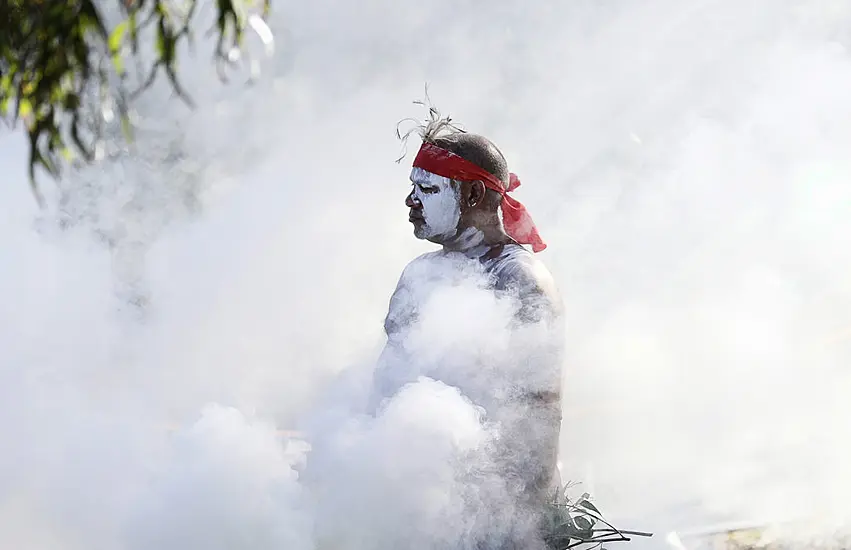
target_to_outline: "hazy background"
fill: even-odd
[[[334,374],[368,366],[383,343],[382,323],[390,294],[405,263],[430,247],[413,239],[404,206],[410,158],[397,165],[396,121],[424,113],[410,101],[421,98],[425,81],[435,104],[470,129],[494,139],[524,183],[515,195],[529,207],[550,247],[541,257],[555,273],[568,308],[568,340],[562,458],[566,478],[581,481],[618,525],[665,533],[730,519],[851,516],[848,508],[851,323],[851,185],[851,4],[844,0],[480,2],[435,0],[428,3],[365,1],[275,2],[276,58],[262,61],[263,75],[255,87],[220,86],[204,49],[185,65],[186,83],[201,107],[191,113],[160,88],[139,103],[145,121],[135,156],[76,174],[63,184],[77,192],[60,207],[46,179],[51,208],[39,213],[26,185],[24,137],[12,133],[0,137],[0,547],[96,549],[122,539],[128,548],[179,548],[151,539],[149,526],[201,524],[188,547],[224,548],[215,529],[268,533],[245,547],[299,545],[298,529],[275,530],[308,521],[299,509],[288,455],[274,445],[270,430],[291,428]],[[167,488],[128,525],[124,512],[145,499],[153,483]]]

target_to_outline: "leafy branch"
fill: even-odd
[[[556,491],[548,507],[544,525],[545,541],[551,550],[567,550],[581,547],[586,550],[602,549],[604,544],[616,542],[628,542],[633,537],[651,537],[652,533],[637,531],[622,530],[615,527],[605,519],[595,505],[590,502],[590,496],[587,492],[573,502],[566,493],[570,486]]]
[[[126,140],[132,140],[129,105],[164,75],[174,93],[191,108],[194,103],[178,78],[178,52],[183,42],[193,49],[197,13],[202,0],[104,0],[96,5],[95,0],[6,0],[8,15],[0,23],[0,118],[13,129],[21,120],[25,124],[29,145],[29,180],[36,197],[40,201],[36,180],[36,167],[42,169],[55,178],[59,178],[64,163],[73,160],[90,162],[98,159],[107,125],[117,118]],[[265,22],[271,8],[271,0],[214,0],[216,12],[214,23],[208,34],[217,35],[213,56],[221,79],[226,82],[226,68],[237,64],[246,31],[250,29],[257,33],[270,53],[272,45],[272,34]],[[127,63],[135,61],[137,88],[129,91]],[[118,15],[121,21],[110,28],[107,15]],[[103,9],[105,2],[115,2],[112,12]]]

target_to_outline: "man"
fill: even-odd
[[[524,206],[507,194],[520,184],[499,149],[486,138],[461,131],[444,122],[434,120],[419,131],[424,142],[413,163],[411,174],[412,189],[405,201],[415,236],[441,246],[441,250],[418,257],[406,267],[393,295],[385,324],[388,341],[376,372],[376,400],[385,399],[414,376],[397,372],[417,359],[404,356],[406,344],[423,318],[424,304],[439,285],[430,284],[436,279],[449,280],[456,286],[466,278],[478,277],[483,283],[470,286],[484,289],[498,298],[514,301],[513,318],[507,339],[529,327],[541,328],[517,339],[502,356],[508,359],[478,361],[490,379],[477,381],[466,394],[501,425],[499,462],[506,478],[519,487],[523,503],[539,506],[559,482],[556,463],[561,417],[560,393],[563,337],[561,302],[549,271],[522,245],[529,244],[536,253],[546,248]],[[481,341],[475,341],[477,318],[461,329],[469,331],[471,347],[481,346]],[[501,376],[508,370],[521,376]]]

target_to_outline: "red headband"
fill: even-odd
[[[519,187],[520,182],[515,174],[510,173],[510,183],[507,190],[497,177],[476,165],[451,152],[429,143],[424,142],[413,162],[413,166],[444,177],[460,181],[482,181],[486,187],[501,194],[503,198],[502,205],[504,227],[507,234],[520,244],[528,244],[532,246],[534,252],[539,252],[545,249],[547,245],[542,240],[532,219],[523,204],[509,196],[508,193]]]

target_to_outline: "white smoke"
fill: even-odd
[[[847,284],[851,149],[851,5],[840,0],[582,1],[558,5],[503,1],[483,5],[443,1],[413,5],[386,0],[355,3],[332,1],[274,4],[279,56],[267,63],[257,87],[219,86],[205,54],[185,66],[199,109],[192,114],[160,92],[144,109],[153,128],[144,163],[88,173],[95,198],[68,206],[72,230],[55,232],[54,215],[39,215],[27,192],[24,140],[17,134],[0,137],[4,181],[0,216],[0,548],[310,548],[317,531],[359,547],[418,540],[411,515],[430,527],[460,501],[445,497],[457,474],[446,465],[488,436],[462,392],[425,379],[406,389],[379,420],[357,416],[365,378],[383,342],[381,324],[395,282],[406,262],[430,246],[414,240],[405,219],[408,167],[396,164],[395,122],[413,114],[425,80],[437,106],[498,143],[524,184],[516,193],[533,215],[550,247],[542,256],[554,272],[567,304],[568,337],[562,458],[566,478],[582,482],[615,524],[663,532],[731,519],[847,518],[848,468]],[[272,429],[289,430],[308,414],[317,449],[306,454]],[[295,476],[300,472],[336,496],[319,503]],[[116,309],[130,296],[150,300],[141,318]],[[436,534],[455,535],[466,526],[449,522]],[[326,390],[338,372],[351,381]],[[662,537],[630,546],[663,545]],[[119,244],[108,252],[103,237]]]

